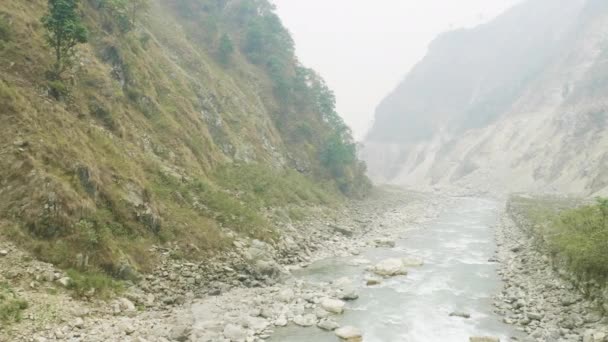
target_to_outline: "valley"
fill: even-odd
[[[431,42],[425,57],[406,73],[404,79],[377,107],[375,119],[362,142],[338,111],[340,100],[354,104],[360,99],[339,99],[329,85],[371,87],[362,68],[327,82],[298,58],[295,41],[272,0],[22,0],[0,2],[0,341],[55,342],[123,341],[138,342],[461,342],[608,342],[608,3],[604,0],[522,0],[483,24],[444,32]],[[365,66],[384,67],[382,60],[368,60]],[[423,1],[403,0],[422,11]]]

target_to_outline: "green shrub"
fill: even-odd
[[[565,267],[582,278],[604,281],[608,278],[608,218],[608,199],[598,199],[596,204],[581,205],[580,201],[572,198],[541,198],[513,197],[509,200],[508,208],[514,218],[520,226],[525,228],[536,237],[540,247],[548,249],[554,259],[561,266]]]
[[[219,168],[215,173],[216,180],[221,186],[232,191],[239,191],[239,198],[252,207],[257,209],[265,207],[284,207],[290,205],[331,204],[337,201],[335,197],[308,178],[294,171],[288,170],[273,170],[259,164],[236,164]]]
[[[123,283],[110,277],[109,275],[99,272],[81,272],[73,269],[66,271],[71,280],[69,287],[74,293],[76,297],[90,297],[92,296],[102,298],[109,298],[123,291]]]
[[[608,199],[598,199],[598,204],[586,206],[565,211],[553,219],[553,229],[549,231],[548,240],[552,252],[564,259],[569,267],[575,272],[590,277],[604,279],[608,278]]]
[[[6,110],[10,112],[15,112],[18,110],[17,105],[17,95],[13,87],[4,81],[0,80],[0,105]]]
[[[103,105],[97,102],[92,102],[89,106],[89,110],[94,117],[101,121],[102,124],[108,129],[113,131],[118,127],[114,119],[110,110]]]
[[[47,83],[49,95],[58,100],[62,100],[68,97],[69,95],[69,89],[67,85],[62,81],[60,80],[52,80]]]
[[[175,208],[174,212],[181,210],[183,216],[193,213],[188,210],[193,209],[198,216],[210,219],[232,230],[258,239],[267,240],[273,237],[268,220],[250,206],[232,194],[201,180],[194,180],[186,184],[168,175],[160,174],[152,190],[159,197],[169,201],[175,201],[176,197],[180,199],[180,208]],[[163,236],[170,235],[170,232],[163,232]],[[183,211],[184,206],[188,212]]]
[[[218,53],[220,61],[222,64],[226,65],[230,63],[234,50],[234,46],[231,39],[230,38],[227,34],[223,34],[220,40],[219,44]]]
[[[2,16],[0,16],[0,41],[9,41],[11,37],[11,31],[10,26],[7,20]]]
[[[16,322],[20,321],[21,317],[21,312],[28,307],[28,303],[24,300],[19,298],[9,286],[5,283],[0,283],[0,322],[5,323],[12,322]]]

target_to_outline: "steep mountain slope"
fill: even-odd
[[[53,63],[40,19],[47,10],[47,0],[5,1],[0,4],[0,221],[1,232],[42,258],[67,267],[86,266],[119,275],[124,269],[145,268],[153,263],[147,251],[152,243],[173,243],[182,247],[185,255],[199,256],[230,245],[235,234],[274,242],[281,236],[273,222],[294,207],[337,203],[343,195],[362,195],[368,186],[362,165],[353,157],[354,146],[348,129],[334,111],[334,97],[319,76],[298,64],[290,37],[268,2],[261,0],[193,0],[151,1],[149,12],[130,18],[112,6],[120,2],[105,0],[81,1],[80,10],[89,33],[89,43],[78,47],[76,62],[60,81],[49,82],[45,74]]]
[[[524,190],[574,192],[588,195],[602,193],[608,185],[608,142],[606,97],[608,24],[608,5],[601,1],[558,1],[530,0],[514,8],[492,22],[474,29],[446,34],[433,43],[426,58],[416,66],[399,87],[378,108],[376,122],[368,137],[364,154],[373,177],[378,181],[387,181],[421,187],[456,185],[474,187],[480,190],[515,191]]]

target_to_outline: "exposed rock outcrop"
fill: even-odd
[[[432,190],[455,186],[471,193],[523,191],[564,192],[588,195],[608,193],[608,149],[608,117],[606,103],[608,69],[604,62],[607,51],[604,43],[608,34],[608,3],[598,0],[530,0],[524,2],[491,22],[475,28],[448,33],[438,38],[431,46],[427,55],[409,74],[403,82],[378,108],[374,128],[370,131],[362,154],[367,162],[372,176],[378,182],[388,182]]]

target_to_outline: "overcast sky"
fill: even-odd
[[[522,0],[272,0],[277,6],[277,12],[295,40],[298,55],[303,64],[320,72],[337,95],[338,111],[353,129],[357,139],[362,139],[373,119],[375,107],[403,78],[411,67],[424,56],[429,43],[440,33],[454,28],[475,26],[493,18]]]

